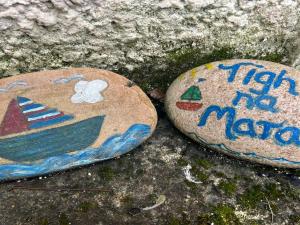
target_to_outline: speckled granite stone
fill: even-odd
[[[300,73],[294,69],[280,64],[265,61],[245,60],[229,60],[210,63],[193,69],[179,76],[172,84],[167,93],[165,105],[169,116],[175,125],[184,133],[195,140],[212,148],[230,155],[269,165],[278,166],[300,168],[300,120],[299,91]]]

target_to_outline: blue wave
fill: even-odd
[[[224,144],[214,144],[208,143],[201,138],[196,134],[191,132],[188,133],[188,134],[193,136],[195,140],[196,140],[203,145],[208,146],[214,149],[220,150],[221,151],[226,152],[231,155],[234,156],[248,158],[248,159],[251,158],[257,159],[264,160],[268,161],[281,163],[281,165],[300,165],[300,161],[292,161],[287,159],[283,157],[268,157],[259,155],[254,152],[245,153],[241,152],[238,152],[229,148]]]
[[[151,135],[151,128],[149,125],[141,124],[134,124],[124,133],[111,136],[98,148],[87,148],[72,154],[64,154],[57,156],[48,158],[44,160],[41,160],[36,163],[28,164],[10,164],[0,165],[0,180],[16,179],[17,178],[35,176],[52,172],[56,171],[63,170],[77,166],[84,165],[113,158],[120,155],[124,154],[135,148]]]

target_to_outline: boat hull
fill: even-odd
[[[176,105],[179,109],[191,111],[195,111],[199,110],[202,106],[202,103],[186,102],[176,102]]]
[[[30,162],[70,152],[82,150],[92,145],[99,136],[99,135],[105,116],[97,116],[65,126],[45,130],[35,133],[3,139],[0,139],[0,157],[10,160],[20,162]]]

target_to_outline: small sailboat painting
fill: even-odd
[[[129,79],[109,71],[90,68],[71,68],[63,70],[42,71],[10,77],[0,80],[0,101],[2,105],[0,109],[0,181],[30,177],[69,169],[118,157],[134,149],[151,136],[157,121],[157,117],[155,109],[147,95],[137,86],[128,86]]]
[[[200,109],[202,107],[202,103],[197,102],[200,101],[202,98],[201,93],[198,87],[194,85],[190,87],[180,96],[181,101],[177,101],[176,104],[177,107],[182,110],[192,111],[196,111]]]
[[[74,116],[70,114],[66,114],[54,108],[49,108],[42,104],[33,102],[31,99],[18,96],[10,101],[0,127],[0,157],[13,161],[33,161],[61,154],[84,149],[90,146],[98,137],[105,116],[97,116],[74,123],[63,124],[73,120]],[[37,131],[28,133],[30,130]],[[89,134],[83,136],[84,133]],[[61,124],[64,126],[57,126]]]

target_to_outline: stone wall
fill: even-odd
[[[6,76],[31,71],[72,66],[89,66],[117,71],[123,71],[127,76],[138,72],[145,81],[158,71],[168,71],[168,60],[178,52],[187,51],[191,57],[196,48],[196,57],[207,56],[216,49],[230,49],[230,57],[242,57],[261,58],[271,56],[281,62],[300,67],[300,36],[298,32],[299,28],[300,3],[296,0],[168,0],[66,0],[0,0],[0,71],[2,76]],[[148,70],[143,72],[146,63]],[[135,80],[139,81],[138,76],[134,76]]]

